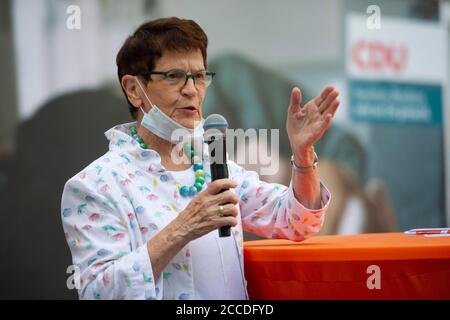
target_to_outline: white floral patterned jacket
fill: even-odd
[[[61,212],[64,231],[75,264],[81,272],[80,299],[162,299],[163,295],[175,299],[191,299],[193,295],[192,262],[188,243],[172,260],[156,281],[153,275],[152,266],[145,243],[173,220],[184,208],[180,203],[180,195],[172,174],[161,165],[160,156],[155,150],[143,150],[129,134],[129,127],[136,123],[128,123],[116,126],[105,133],[110,142],[108,152],[96,160],[79,173],[67,181],[63,190]],[[236,242],[244,284],[243,239],[243,230],[268,238],[282,238],[300,241],[312,236],[320,230],[324,220],[324,215],[330,201],[330,192],[321,183],[322,208],[317,210],[307,209],[294,198],[292,187],[260,181],[256,172],[246,170],[229,160],[229,177],[239,185],[234,189],[240,199],[238,225],[232,228],[232,236]],[[206,178],[205,187],[211,181],[208,160],[204,162]]]

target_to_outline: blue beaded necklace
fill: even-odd
[[[186,156],[190,158],[192,164],[195,177],[195,181],[193,186],[189,186],[178,184],[177,185],[180,195],[184,197],[194,196],[201,191],[205,182],[205,174],[203,170],[203,165],[200,157],[195,154],[194,146],[188,143],[184,145],[183,150]],[[135,126],[130,126],[130,132],[133,138],[139,145],[143,149],[148,149],[148,147],[145,143],[142,138],[138,136],[137,130]]]

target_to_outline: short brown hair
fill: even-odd
[[[166,51],[187,52],[199,49],[203,57],[205,69],[207,65],[206,61],[208,40],[206,34],[197,23],[192,20],[182,19],[175,17],[170,17],[147,22],[138,27],[134,33],[127,38],[116,56],[117,71],[120,84],[122,77],[127,74],[134,75],[138,75],[142,72],[153,70],[156,62]],[[130,112],[133,118],[137,118],[137,110],[129,101],[124,88],[122,88],[128,103]]]

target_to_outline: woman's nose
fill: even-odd
[[[197,94],[197,89],[195,86],[194,81],[192,78],[188,78],[185,84],[182,88],[182,92],[183,94],[191,96]]]

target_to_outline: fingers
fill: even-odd
[[[340,104],[340,101],[337,99],[335,100],[331,103],[329,107],[326,111],[327,116],[329,114],[330,114],[332,118],[333,117],[336,111]]]
[[[226,226],[230,226],[232,227],[236,226],[238,222],[237,223],[237,218],[233,217],[224,217],[218,220],[217,221],[215,226],[218,228]]]
[[[329,113],[327,113],[325,117],[325,121],[323,121],[323,128],[322,132],[325,133],[323,132],[327,131],[330,126],[331,122],[333,116]]]
[[[322,132],[321,136],[328,130],[331,124],[331,121],[340,103],[340,101],[336,99],[336,100],[333,101],[330,106],[326,113],[324,113],[323,117],[324,121],[322,123],[322,128],[321,132]]]
[[[237,195],[233,192],[229,190],[226,191],[215,196],[215,202],[216,200],[218,204],[226,204],[230,203],[234,205],[238,203],[239,203],[239,199]]]
[[[320,106],[320,105],[327,97],[335,88],[332,86],[326,86],[324,90],[323,90],[321,94],[314,99],[314,103],[318,106]]]
[[[322,113],[326,112],[327,110],[336,99],[339,95],[339,93],[338,91],[333,89],[328,95],[324,101],[319,105],[319,112]]]
[[[221,190],[234,188],[238,186],[237,185],[233,180],[229,179],[220,179],[214,181],[208,185],[208,187],[201,193],[206,193],[211,195],[215,195],[219,193]]]
[[[230,203],[231,204],[225,204],[221,206],[223,206],[223,210],[221,213],[219,209],[218,208],[219,215],[223,216],[224,217],[232,216],[233,217],[237,217],[238,213],[238,210],[235,205]]]
[[[290,114],[297,112],[301,107],[302,95],[301,91],[298,87],[294,87],[291,93],[289,109],[288,107],[288,113],[292,113]]]

